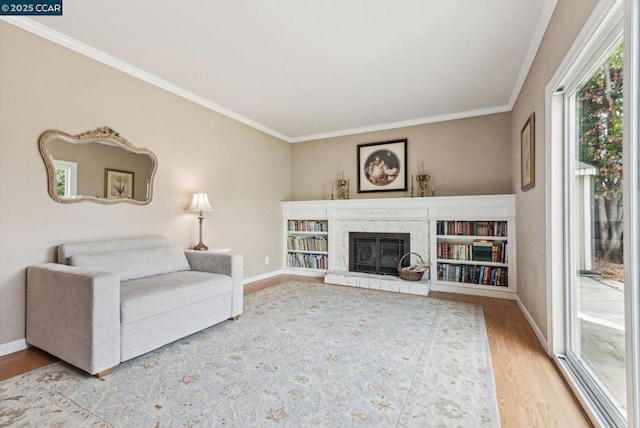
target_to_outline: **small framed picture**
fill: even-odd
[[[521,131],[521,188],[523,192],[533,188],[535,185],[535,124],[534,113],[532,113],[527,120]]]
[[[116,170],[105,168],[105,198],[110,199],[133,199],[134,172]]]
[[[371,192],[398,191],[407,191],[407,139],[400,140],[362,144],[358,145],[358,193]]]

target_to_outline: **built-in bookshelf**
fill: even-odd
[[[297,219],[293,220],[289,219],[286,223],[287,228],[286,241],[286,266],[290,269],[298,269],[312,271],[328,271],[328,221],[320,219]]]
[[[505,220],[436,220],[436,274],[438,282],[442,284],[500,288],[509,290],[509,222]]]
[[[517,284],[515,195],[474,195],[462,196],[387,198],[369,198],[342,200],[291,201],[282,202],[282,271],[289,274],[315,276],[323,276],[328,283],[425,295],[431,290],[512,299],[516,297]],[[380,279],[373,275],[349,271],[351,254],[349,234],[356,231],[379,233],[409,233],[411,250],[431,265],[420,281],[408,281],[395,277],[384,277]]]

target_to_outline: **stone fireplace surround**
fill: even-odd
[[[429,282],[427,278],[419,282],[409,281],[403,281],[397,277],[349,272],[349,232],[392,233],[408,233],[410,237],[410,246],[412,251],[420,255],[425,261],[429,259],[429,223],[427,219],[425,210],[405,208],[388,209],[364,207],[360,209],[339,209],[334,212],[334,218],[330,225],[330,249],[329,262],[330,270],[325,277],[325,282],[335,284],[402,292],[412,294],[427,295],[429,291]],[[411,256],[411,263],[417,262],[416,256]],[[430,277],[426,272],[424,278]]]
[[[304,211],[295,215],[306,218],[329,219],[329,270],[323,279],[327,283],[400,292],[411,294],[425,295],[429,294],[429,271],[426,272],[422,281],[404,281],[394,276],[349,272],[349,232],[370,232],[409,233],[411,251],[420,255],[426,263],[429,259],[430,245],[429,239],[430,233],[429,209],[425,206],[426,199],[436,200],[440,198],[390,198],[383,199],[334,200],[301,202],[286,202],[289,208],[295,210],[296,207],[288,204],[297,204]],[[419,261],[415,256],[411,256],[411,264]]]

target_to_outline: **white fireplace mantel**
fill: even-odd
[[[348,271],[348,232],[378,232],[411,233],[411,251],[419,254],[424,260],[432,263],[431,279],[436,272],[433,268],[436,264],[436,221],[441,220],[464,220],[475,221],[503,219],[513,223],[515,219],[515,195],[480,195],[476,196],[461,196],[398,198],[379,198],[336,200],[294,201],[282,202],[283,226],[286,231],[287,220],[303,220],[307,219],[328,220],[328,261],[329,269],[325,278],[346,285],[360,286],[427,295],[429,288],[460,292],[457,286],[453,290],[432,280],[424,280],[411,286],[410,282],[394,279],[379,286],[373,285],[371,275],[360,275]],[[482,292],[482,287],[461,286],[471,289],[470,294],[496,295],[514,294],[515,287],[511,287],[507,290],[493,290],[489,293]],[[510,241],[510,258],[515,259],[515,228],[513,224],[509,229]],[[509,269],[509,276],[515,280],[515,262]],[[284,232],[284,251],[286,255],[287,236]],[[417,259],[413,256],[411,263],[416,263]],[[324,274],[324,272],[314,272],[311,274]],[[424,278],[429,277],[428,271]]]

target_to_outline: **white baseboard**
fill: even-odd
[[[250,277],[244,279],[244,284],[247,284],[255,282],[261,280],[270,278],[276,276],[286,274],[285,270],[280,269],[275,271],[269,272],[262,274]]]
[[[0,345],[0,356],[7,355],[16,352],[28,349],[31,346],[27,344],[26,339],[20,339],[15,341],[3,344]]]
[[[548,344],[547,340],[524,305],[519,296],[516,295],[515,299],[529,324],[532,328],[535,334],[546,353],[549,354]]]
[[[458,285],[451,285],[437,281],[433,281],[430,286],[430,290],[450,293],[471,295],[495,298],[499,298],[513,300],[516,298],[516,294],[511,291],[506,291],[499,289],[502,287],[489,287],[485,286],[481,288],[477,286],[466,286],[462,283]]]

